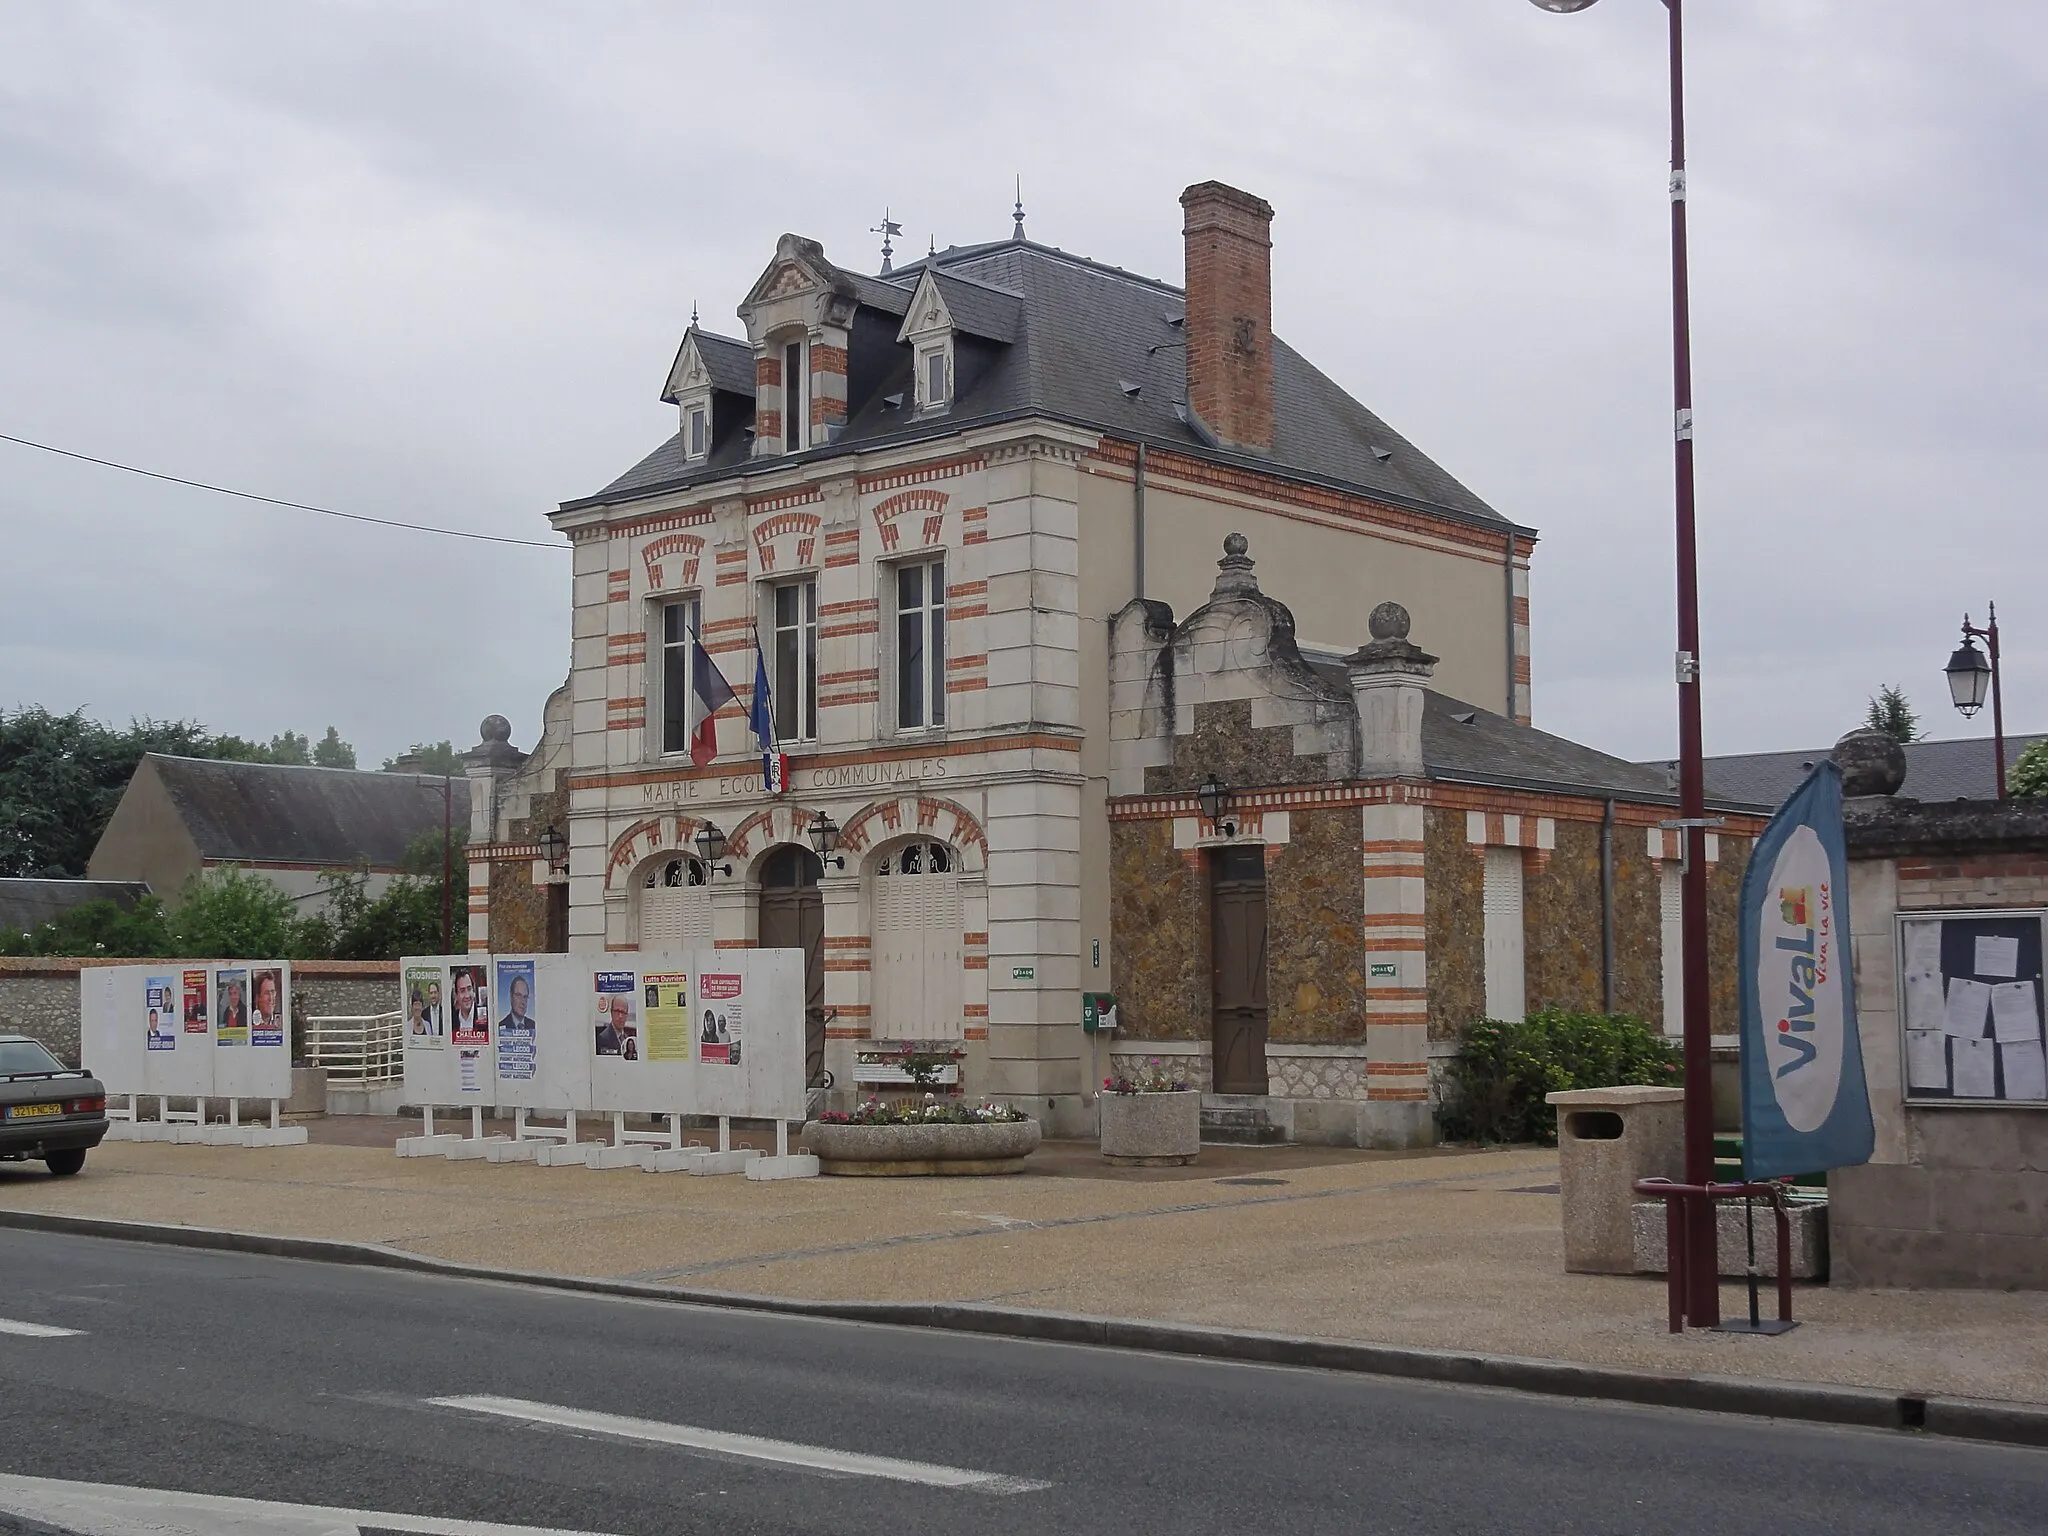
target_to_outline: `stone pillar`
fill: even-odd
[[[1372,640],[1345,660],[1360,720],[1361,778],[1423,778],[1422,727],[1425,688],[1438,659],[1409,641],[1410,618],[1403,605],[1389,601],[1374,609],[1368,621]]]
[[[480,743],[463,756],[464,770],[468,782],[470,811],[469,845],[479,850],[499,839],[498,786],[526,763],[526,755],[510,745],[511,723],[502,715],[492,714],[480,722]],[[490,948],[489,907],[490,861],[480,854],[463,860],[467,877],[459,888],[465,892],[455,931],[464,936],[463,947],[474,952]]]
[[[1367,966],[1365,1100],[1359,1105],[1358,1144],[1387,1150],[1434,1144],[1437,1137],[1430,1105],[1427,1051],[1428,973],[1423,806],[1395,801],[1366,805],[1362,813],[1364,944]]]

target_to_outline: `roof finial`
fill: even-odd
[[[693,299],[690,325],[692,329],[696,328],[699,323],[699,317],[698,302]]]
[[[928,235],[928,257],[935,257],[936,253],[936,245],[935,234]]]
[[[878,226],[871,227],[870,232],[883,234],[881,273],[885,275],[892,273],[893,238],[902,235],[902,224],[891,219],[888,208],[885,206],[884,218]]]
[[[1025,211],[1021,199],[1021,173],[1016,176],[1016,199],[1013,211],[1014,226],[1013,231],[1013,239],[1020,240],[1026,239],[1025,222]]]

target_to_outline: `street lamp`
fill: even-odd
[[[1679,829],[1683,836],[1681,954],[1684,1084],[1684,1172],[1687,1185],[1705,1187],[1714,1175],[1710,984],[1707,924],[1707,874],[1699,626],[1695,514],[1683,90],[1682,0],[1664,0],[1668,14],[1671,157],[1669,188],[1671,211],[1675,503],[1676,508],[1677,642],[1675,673],[1679,699],[1679,817],[1664,824]],[[1686,1274],[1671,1281],[1685,1321],[1698,1328],[1719,1325],[1717,1217],[1710,1198],[1685,1198]],[[1595,0],[1531,0],[1542,10],[1566,14],[1586,9]]]
[[[1953,653],[1945,671],[1955,707],[1967,718],[1973,718],[1983,704],[1988,690],[1993,706],[1994,775],[1997,799],[2006,798],[2006,779],[1999,644],[1995,604],[1991,604],[1987,626],[1980,628],[1972,625],[1966,613],[1962,625],[1962,645]],[[1977,649],[1975,642],[1979,637],[1986,641],[1989,656]]]
[[[707,865],[730,877],[732,872],[732,865],[719,863],[727,851],[728,843],[726,835],[716,824],[707,821],[700,828],[695,838],[695,843],[700,855]]]
[[[836,855],[841,836],[839,826],[821,809],[807,828],[809,838],[822,863],[831,863],[842,871],[845,867],[844,855]]]
[[[1231,804],[1230,790],[1212,771],[1197,789],[1197,798],[1201,813],[1217,830],[1221,836],[1233,838],[1236,834],[1235,824],[1221,820]]]
[[[539,846],[550,873],[566,868],[566,842],[554,824],[549,824],[539,838]]]

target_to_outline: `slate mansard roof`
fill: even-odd
[[[1907,770],[1899,795],[1927,802],[1994,799],[1995,785],[1992,739],[1986,738],[1914,742],[1904,746]],[[1829,757],[1832,748],[1708,757],[1704,763],[1707,793],[1778,807],[1792,794],[1816,763]],[[2037,735],[2008,735],[2005,742],[2008,773],[2029,744],[2048,738]],[[1645,764],[1675,776],[1676,763]]]
[[[837,442],[788,455],[752,458],[753,362],[748,344],[695,329],[718,398],[713,448],[706,462],[686,464],[680,432],[595,495],[562,504],[567,511],[899,442],[911,442],[1017,417],[1040,415],[1148,443],[1507,530],[1512,524],[1279,338],[1273,338],[1275,446],[1268,456],[1217,447],[1187,419],[1182,289],[1018,238],[938,252],[882,278],[845,274],[857,298],[850,358],[848,420]],[[896,330],[927,267],[955,320],[956,398],[947,411],[919,416],[913,411],[912,348],[895,340]]]
[[[443,780],[440,776],[184,758],[149,753],[147,759],[204,861],[282,865],[401,867],[409,845],[423,833],[443,826]],[[467,777],[457,776],[450,782],[452,824],[459,829],[469,824]]]

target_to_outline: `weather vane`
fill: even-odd
[[[892,270],[893,247],[891,241],[902,234],[902,227],[900,223],[892,220],[889,215],[889,210],[885,207],[884,218],[878,226],[871,227],[870,232],[883,234],[881,274],[889,274]]]

